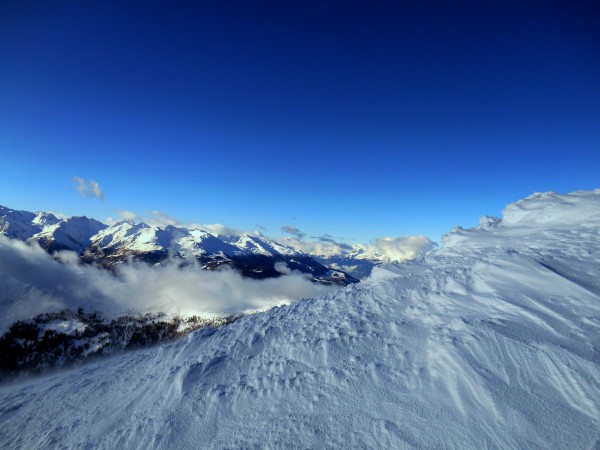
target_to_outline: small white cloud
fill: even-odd
[[[137,222],[139,218],[136,213],[126,210],[118,210],[116,211],[118,218],[109,217],[104,221],[109,225],[113,225],[124,220],[130,222]]]
[[[286,275],[291,273],[291,269],[289,267],[285,262],[279,261],[274,264],[274,269],[278,272],[282,274]]]
[[[95,197],[102,201],[104,200],[104,194],[101,189],[99,184],[96,181],[92,180],[87,181],[80,177],[76,176],[72,178],[76,185],[76,189],[82,196],[86,198],[90,198]]]
[[[425,236],[408,236],[406,237],[399,237],[395,238],[391,237],[380,238],[375,240],[375,246],[384,257],[393,261],[401,261],[414,259],[424,254],[435,247],[435,243]]]
[[[61,220],[68,219],[69,217],[69,216],[63,213],[57,212],[50,210],[46,212],[50,213],[48,214],[52,214],[56,217]]]
[[[288,237],[277,239],[274,240],[281,244],[290,246],[309,254],[318,255],[325,257],[338,256],[353,252],[357,250],[357,246],[353,246],[343,243],[338,243],[331,239],[322,239],[318,241],[308,240],[304,240]]]
[[[171,226],[180,227],[184,225],[179,221],[158,210],[153,210],[155,211],[151,211],[151,216],[143,218],[142,221],[147,224],[152,226],[161,227]]]
[[[335,263],[329,263],[328,267],[335,270],[339,270],[350,274],[355,271],[358,267],[358,265],[342,265]]]
[[[137,220],[138,216],[134,212],[126,210],[118,210],[117,213],[122,220],[133,221]]]

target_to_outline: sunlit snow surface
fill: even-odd
[[[420,261],[377,269],[370,279],[320,298],[302,301],[251,316],[215,331],[200,331],[177,343],[124,355],[23,385],[3,387],[0,391],[0,443],[3,448],[241,448],[270,447],[353,448],[376,447],[405,448],[597,448],[600,444],[600,190],[566,195],[536,194],[507,208],[504,222],[486,221],[479,230],[454,230],[441,249]]]

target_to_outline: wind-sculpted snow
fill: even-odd
[[[600,221],[594,211],[600,211],[600,191],[561,196],[558,200],[568,202],[570,214],[556,213],[562,208],[551,201],[554,219],[535,220],[548,212],[546,193],[524,199],[518,208],[537,212],[525,222],[505,224],[493,220],[476,230],[455,230],[446,238],[446,247],[418,261],[376,269],[370,279],[326,295],[248,316],[220,329],[195,332],[183,341],[118,357],[24,385],[6,386],[0,390],[0,442],[4,448],[274,448],[597,448],[600,442]],[[579,221],[570,220],[571,214],[579,214]]]

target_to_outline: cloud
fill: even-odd
[[[63,213],[57,212],[50,210],[46,211],[46,212],[53,215],[57,218],[61,220],[67,219],[71,216],[69,216]]]
[[[71,252],[56,253],[55,260],[36,244],[30,244],[0,236],[0,333],[16,320],[31,318],[41,313],[60,310],[64,308],[98,310],[108,315],[118,315],[133,310],[143,313],[161,311],[171,314],[194,315],[226,315],[254,311],[291,302],[296,299],[313,297],[329,291],[331,287],[314,284],[304,275],[293,272],[280,277],[260,280],[246,278],[234,270],[228,269],[213,271],[204,270],[195,263],[183,267],[175,259],[162,266],[152,266],[139,262],[124,263],[117,266],[115,276],[110,272],[91,265],[80,264],[78,256]],[[286,267],[280,265],[276,268],[281,272],[287,272]]]
[[[288,237],[273,240],[281,244],[290,246],[307,253],[326,257],[337,256],[352,252],[355,250],[354,246],[344,243],[340,243],[328,238],[317,238],[319,241],[309,240],[304,240]]]
[[[68,252],[61,253],[63,263],[55,261],[51,256],[36,244],[30,245],[18,240],[12,240],[0,235],[0,328],[3,332],[5,327],[16,320],[28,318],[41,313],[58,310],[69,307],[75,308],[78,303],[92,309],[114,310],[115,305],[112,299],[95,286],[104,284],[101,279],[112,277],[109,273],[96,272],[96,283],[87,283],[86,280],[96,269],[91,266],[84,268],[72,262],[78,259]]]
[[[118,217],[117,218],[109,217],[104,222],[109,225],[113,225],[124,220],[128,222],[136,222],[139,220],[139,216],[135,213],[131,211],[125,210],[117,210],[116,213]]]
[[[122,220],[133,221],[137,220],[137,214],[131,211],[125,210],[118,210],[117,213]]]
[[[337,246],[344,250],[352,251],[353,249],[352,245],[340,242],[337,242],[337,241],[333,239],[331,235],[326,234],[319,237],[316,237],[320,242],[334,244],[332,245]]]
[[[320,237],[313,237],[319,240],[321,242],[326,242],[336,244],[336,241],[333,239],[329,237],[322,236]]]
[[[334,263],[329,263],[329,268],[346,272],[347,273],[353,273],[358,267],[358,265],[345,265]]]
[[[401,261],[413,259],[421,255],[434,248],[436,244],[428,238],[424,236],[409,236],[405,237],[388,237],[376,239],[374,245],[381,254],[387,259],[394,261]]]
[[[301,232],[296,226],[290,225],[286,225],[281,227],[281,231],[285,233],[289,234],[295,237],[296,239],[301,240],[305,237],[305,233]]]
[[[280,261],[275,263],[274,268],[276,271],[282,274],[289,274],[292,272],[288,265],[284,262]]]
[[[92,180],[87,181],[80,177],[74,176],[73,181],[75,182],[77,191],[85,198],[90,198],[95,197],[102,201],[104,200],[104,194],[101,189],[99,185],[96,181]]]
[[[156,210],[151,211],[151,216],[143,218],[143,222],[149,225],[158,227],[162,227],[171,226],[180,227],[184,225],[183,223],[175,219],[160,211]]]

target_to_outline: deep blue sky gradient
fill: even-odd
[[[375,237],[425,234],[434,239],[457,224],[471,227],[482,213],[499,214],[504,205],[536,191],[600,188],[600,7],[597,2],[207,2],[5,2],[0,3],[0,204],[20,209],[51,210],[105,219],[121,208],[143,214],[158,209],[185,222],[222,223],[250,230],[262,224],[275,236],[281,226],[293,224],[310,235],[330,234],[339,239],[366,241]],[[106,194],[105,202],[80,198],[73,187],[72,176],[96,179]]]

